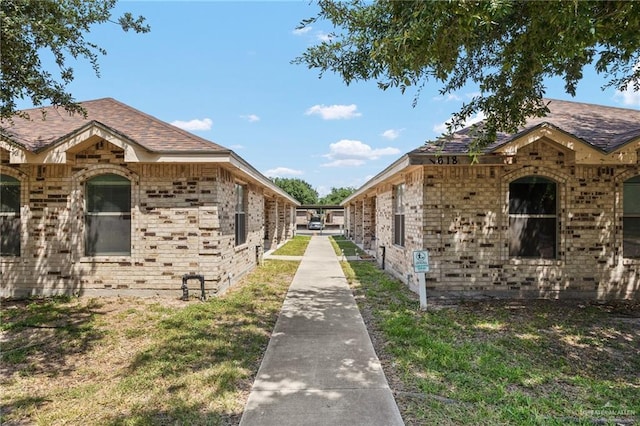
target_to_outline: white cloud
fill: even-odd
[[[481,92],[477,91],[473,92],[469,92],[462,95],[454,93],[450,93],[446,95],[440,96],[436,96],[432,98],[434,101],[438,101],[453,102],[451,101],[459,102],[466,98],[467,99],[473,99],[473,98],[481,95]]]
[[[633,91],[630,87],[623,91],[616,91],[615,97],[618,99],[621,99],[623,105],[628,106],[635,106],[640,107],[640,92]]]
[[[330,34],[325,33],[322,31],[317,31],[315,34],[316,39],[321,42],[330,42],[332,38]]]
[[[264,175],[270,177],[275,177],[294,176],[298,176],[303,174],[303,172],[299,170],[292,169],[284,167],[276,167],[278,168],[271,169],[264,172]]]
[[[251,114],[247,115],[241,115],[240,117],[252,123],[255,122],[260,121],[260,117],[254,114]]]
[[[305,26],[305,27],[293,29],[292,33],[296,36],[310,36],[314,39],[321,42],[330,42],[332,37],[328,34],[321,30],[314,31],[312,26]]]
[[[463,127],[467,127],[479,122],[486,118],[485,114],[480,110],[475,116],[471,117],[464,123]],[[447,128],[446,126],[449,121],[447,121],[433,126],[433,131],[439,134],[443,134],[447,132]]]
[[[438,96],[433,98],[433,100],[438,101],[447,101],[445,102],[452,101],[461,101],[462,99],[456,94],[448,94],[445,96]]]
[[[357,111],[357,105],[352,104],[350,105],[333,105],[329,106],[321,105],[315,105],[308,109],[305,113],[305,115],[319,115],[325,120],[347,119],[351,119],[363,115]]]
[[[210,118],[205,118],[201,120],[199,119],[195,119],[188,121],[182,121],[178,120],[171,122],[171,124],[184,130],[191,131],[203,131],[212,129],[213,122]]]
[[[380,134],[385,138],[390,140],[394,140],[397,139],[400,135],[400,133],[405,129],[389,129]]]
[[[335,143],[330,144],[330,153],[324,156],[331,159],[338,158],[360,158],[373,160],[386,155],[393,155],[401,152],[396,148],[390,147],[379,149],[373,149],[368,145],[356,140],[343,139]]]
[[[321,185],[317,187],[316,190],[318,193],[319,197],[323,197],[331,193],[331,189],[326,186]]]
[[[363,165],[365,162],[364,160],[354,159],[343,159],[341,160],[336,160],[329,163],[327,163],[321,164],[321,167],[355,167]]]
[[[231,145],[230,148],[236,150],[240,150],[245,148],[245,146],[238,144],[234,144],[236,145]]]
[[[310,26],[304,26],[306,27],[298,28],[295,29],[291,32],[295,35],[300,36],[306,34],[312,30],[312,27]]]
[[[439,135],[444,134],[447,130],[446,126],[447,122],[443,122],[433,126],[433,131]]]
[[[362,165],[367,160],[374,160],[386,155],[395,155],[401,152],[397,148],[389,147],[378,149],[374,149],[360,141],[344,139],[329,145],[330,152],[322,156],[332,161],[321,165],[322,167],[353,167]]]

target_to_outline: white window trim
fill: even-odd
[[[80,171],[72,176],[72,196],[74,212],[75,217],[82,218],[81,220],[74,220],[72,223],[72,231],[76,242],[72,243],[73,251],[73,259],[80,263],[92,264],[103,263],[132,263],[137,261],[138,255],[138,249],[135,243],[135,230],[139,228],[137,209],[139,205],[139,175],[124,167],[111,164],[96,164]],[[84,215],[86,211],[85,199],[86,181],[96,176],[104,174],[116,174],[129,180],[131,185],[131,252],[129,256],[115,255],[108,255],[86,256],[84,243],[85,231]]]

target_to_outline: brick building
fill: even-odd
[[[413,250],[429,250],[430,270],[425,276],[429,295],[562,298],[569,297],[608,299],[640,297],[640,111],[553,100],[547,117],[529,120],[517,134],[500,134],[496,142],[478,155],[475,164],[468,154],[473,129],[464,129],[447,138],[428,144],[406,154],[369,181],[345,201],[347,235],[376,257],[378,264],[416,290],[418,281],[411,264]]]
[[[263,251],[275,247],[293,235],[295,228],[295,209],[300,204],[232,151],[161,121],[112,99],[101,99],[82,103],[88,116],[71,115],[55,108],[46,108],[43,121],[40,108],[28,111],[30,120],[15,117],[12,122],[2,122],[0,142],[0,297],[57,294],[108,295],[179,295],[184,274],[202,274],[208,294],[222,291],[257,264]]]

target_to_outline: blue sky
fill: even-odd
[[[99,79],[86,61],[74,64],[75,80],[68,87],[78,101],[110,97],[233,150],[265,175],[304,179],[323,196],[333,187],[360,186],[403,154],[435,138],[442,132],[443,124],[476,91],[471,87],[446,97],[438,95],[439,84],[433,82],[422,90],[416,107],[411,106],[416,91],[409,89],[404,95],[394,89],[381,91],[374,80],[346,86],[336,75],[326,74],[320,79],[318,72],[290,62],[309,46],[326,36],[332,30],[326,22],[314,25],[304,31],[295,30],[301,20],[314,16],[318,6],[308,2],[232,2],[205,1],[191,2],[119,2],[113,12],[114,18],[126,11],[145,16],[152,32],[146,34],[124,33],[116,25],[104,24],[95,28],[85,37],[109,52],[99,59],[101,74]],[[564,93],[562,81],[548,81],[547,97],[639,109],[640,94],[599,90],[604,81],[593,72],[588,71],[574,99]],[[29,104],[20,103],[19,108],[30,108]]]

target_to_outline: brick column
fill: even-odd
[[[293,237],[295,226],[295,209],[291,204],[286,204],[285,209],[285,239],[289,239]]]
[[[285,232],[286,214],[285,202],[281,200],[276,201],[277,207],[277,222],[276,239],[276,243],[279,244],[285,240],[286,236]]]
[[[364,201],[359,201],[354,204],[355,215],[354,222],[354,240],[357,244],[361,244],[363,241],[363,205]]]
[[[275,199],[265,199],[265,228],[264,251],[269,250],[275,248],[277,236],[277,203]]]
[[[355,241],[356,235],[355,229],[356,217],[356,205],[355,203],[351,203],[348,207],[348,223],[347,227],[348,233],[348,238],[353,241]]]
[[[367,250],[375,248],[375,213],[376,215],[375,206],[375,197],[370,197],[363,200],[363,218],[362,222],[363,230],[363,247]]]

